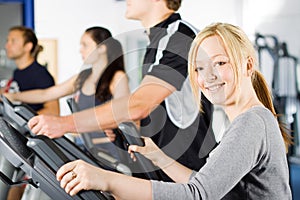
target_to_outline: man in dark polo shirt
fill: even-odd
[[[11,27],[8,33],[6,42],[5,46],[6,52],[7,57],[15,62],[17,69],[15,69],[13,73],[13,77],[7,82],[6,88],[4,92],[11,92],[12,89],[13,92],[24,91],[34,89],[42,89],[50,87],[55,84],[54,80],[52,76],[45,67],[38,63],[36,59],[37,59],[38,53],[42,50],[40,45],[38,44],[38,40],[33,30],[24,26],[15,26]],[[59,115],[59,104],[57,100],[49,101],[42,104],[28,104],[31,108],[40,114],[46,114]],[[11,187],[5,187],[0,181],[0,199],[4,198],[7,199],[20,199],[23,193],[24,185]],[[0,170],[12,176],[16,168],[10,163],[5,158],[0,155],[0,164],[1,168]],[[46,200],[46,195],[42,192],[40,198],[45,195]],[[30,189],[30,184],[26,186]],[[36,192],[40,192],[38,189]],[[39,193],[35,193],[36,195]]]
[[[10,28],[5,46],[6,52],[8,58],[14,60],[17,67],[14,71],[12,81],[15,81],[18,85],[19,91],[23,91],[35,89],[42,89],[50,87],[54,85],[54,80],[52,76],[45,67],[38,63],[36,59],[37,59],[38,54],[41,50],[41,46],[38,44],[38,40],[34,32],[29,28],[22,26],[16,26],[11,28]],[[52,114],[59,115],[59,109],[58,100],[53,100],[55,101],[50,101],[43,104],[29,104],[30,107],[39,113],[44,114]]]

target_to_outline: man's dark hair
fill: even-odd
[[[33,30],[24,26],[14,26],[9,29],[9,31],[18,31],[22,32],[22,34],[24,41],[24,45],[28,43],[32,43],[32,49],[30,51],[31,55],[36,59],[38,55],[39,52],[43,50],[43,47],[38,44],[38,40],[36,36],[36,35]]]
[[[172,10],[176,11],[180,8],[181,4],[181,0],[165,0],[168,8]]]

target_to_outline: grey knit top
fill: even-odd
[[[153,199],[166,200],[171,200],[206,199],[210,200],[227,199],[280,200],[287,200],[292,199],[289,183],[289,174],[284,143],[278,125],[277,120],[269,110],[261,106],[257,106],[250,109],[236,118],[228,127],[220,143],[211,153],[206,163],[199,171],[192,174],[188,184],[166,183],[167,182],[152,181],[152,187]]]

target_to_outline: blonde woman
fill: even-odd
[[[156,147],[149,138],[145,138],[145,147],[130,146],[130,150],[142,153],[149,158],[177,183],[171,183],[143,180],[103,170],[90,165],[82,161],[75,161],[62,166],[57,173],[57,178],[61,181],[61,185],[69,194],[73,195],[83,189],[87,190],[92,189],[107,191],[122,199],[209,199],[292,199],[289,183],[289,176],[286,155],[286,150],[290,141],[287,134],[278,122],[274,109],[270,92],[263,77],[256,69],[256,57],[254,48],[244,32],[238,27],[229,24],[217,23],[204,28],[196,37],[189,54],[189,69],[190,79],[194,87],[195,96],[198,96],[199,88],[212,103],[223,107],[231,122],[220,143],[211,154],[206,163],[198,172],[186,168],[173,160]],[[73,173],[77,174],[76,178],[72,178]]]

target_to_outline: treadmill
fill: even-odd
[[[130,159],[128,155],[127,150],[125,150],[126,145],[120,135],[119,136],[118,134],[116,146],[120,149],[117,149],[117,154],[118,152],[120,158],[119,160],[111,155],[111,154],[104,149],[100,147],[95,145],[90,134],[91,133],[81,133],[80,132],[79,137],[83,143],[83,147],[85,152],[89,154],[93,157],[99,160],[103,163],[108,167],[108,169],[122,173],[131,176],[132,174],[131,169],[128,167],[131,163],[129,159]],[[67,99],[67,103],[71,112],[74,113],[79,111],[78,105],[77,104],[74,99],[73,97]],[[118,129],[114,129],[114,131],[118,131]]]
[[[63,165],[68,162],[79,159],[83,160],[98,167],[105,168],[106,162],[103,162],[103,157],[98,159],[94,157],[95,154],[91,155],[84,152],[72,142],[64,136],[60,138],[52,139],[42,135],[36,135],[31,132],[27,125],[29,119],[37,114],[26,104],[12,104],[8,99],[3,96],[2,99],[3,106],[2,117],[0,117],[0,149],[5,158],[15,167],[19,168],[32,178],[25,182],[30,184],[34,187],[39,188],[53,199],[57,198],[62,199],[93,199],[110,200],[114,199],[109,193],[98,191],[80,191],[77,195],[72,197],[65,192],[61,187],[55,176],[58,169]],[[144,145],[143,141],[140,137],[138,131],[133,122],[124,122],[119,124],[118,131],[127,145],[133,144],[140,145]],[[157,169],[152,162],[140,154],[135,153],[137,158],[138,173],[144,173],[150,179],[159,180],[159,177],[155,171]],[[0,172],[0,177],[6,184],[10,185],[23,184],[24,181],[13,182],[11,178]]]
[[[140,134],[136,126],[133,122],[123,122],[118,125],[118,128],[113,130],[116,135],[115,145],[119,148],[124,150],[125,153],[127,153],[127,147],[130,145],[135,145],[144,146],[144,142],[140,135]],[[135,152],[134,154],[138,162],[129,163],[127,160],[127,163],[130,167],[131,173],[135,174],[139,177],[139,174],[144,174],[142,178],[146,178],[150,180],[161,180],[160,174],[155,170],[159,169],[148,159],[141,154]],[[80,135],[85,147],[92,155],[99,154],[99,148],[95,147],[89,134],[84,133]],[[67,103],[72,113],[79,111],[78,106],[73,97],[67,99]],[[119,163],[116,159],[110,156],[111,163]]]
[[[85,191],[83,190],[73,197],[66,193],[63,188],[60,187],[60,183],[56,179],[56,173],[59,168],[66,163],[75,160],[80,159],[99,167],[103,167],[104,165],[85,153],[73,143],[64,136],[60,138],[52,140],[45,136],[32,134],[27,126],[27,121],[36,114],[25,105],[13,105],[9,100],[2,96],[3,110],[0,119],[0,150],[3,156],[16,168],[21,169],[31,178],[25,181],[15,181],[0,171],[0,177],[2,181],[9,185],[14,185],[27,183],[36,188],[40,188],[44,192],[53,199],[78,199],[94,200],[98,199],[103,200],[109,200],[114,199],[109,193],[98,191]]]

